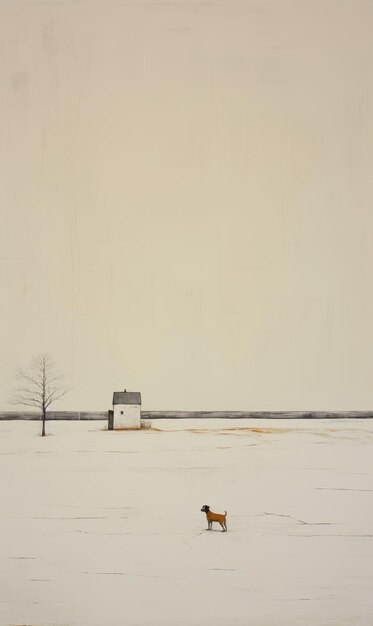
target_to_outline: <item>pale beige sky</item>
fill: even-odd
[[[145,409],[367,409],[373,407],[373,292],[371,284],[373,225],[373,1],[277,0],[220,1],[0,0],[0,107],[1,211],[0,256],[1,313],[0,409],[7,409],[14,370],[42,350],[50,352],[62,368],[73,391],[57,408],[104,409],[110,405],[112,391],[124,388],[142,391]]]

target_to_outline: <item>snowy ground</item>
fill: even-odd
[[[105,432],[102,422],[50,422],[46,439],[37,436],[40,426],[37,422],[0,422],[1,537],[0,560],[0,625],[67,626],[373,626],[373,420],[336,421],[166,420],[152,423],[159,431]],[[206,531],[205,517],[199,510],[204,503],[219,512],[228,510],[228,533]]]

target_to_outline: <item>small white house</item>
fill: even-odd
[[[114,392],[113,397],[113,429],[120,428],[136,429],[141,427],[141,393],[137,392],[128,392],[125,390],[120,392]]]

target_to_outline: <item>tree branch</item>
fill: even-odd
[[[21,368],[17,371],[16,378],[21,384],[14,389],[14,394],[12,404],[16,404],[36,407],[44,411],[54,402],[59,400],[68,393],[68,389],[60,384],[63,379],[61,375],[55,372],[55,364],[47,354],[43,353],[33,358],[29,367],[25,369]]]

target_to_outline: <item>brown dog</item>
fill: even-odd
[[[212,523],[214,522],[218,522],[222,528],[223,532],[227,531],[226,519],[227,511],[225,511],[225,514],[220,514],[210,511],[210,507],[208,505],[204,505],[201,509],[201,513],[202,512],[206,513],[207,521],[208,522],[208,526],[207,530],[211,530],[212,528]]]

